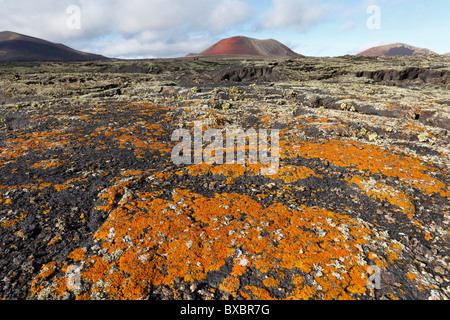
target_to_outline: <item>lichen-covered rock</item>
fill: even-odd
[[[442,299],[449,298],[450,149],[448,129],[434,115],[449,116],[450,94],[442,82],[431,84],[409,75],[373,84],[372,72],[393,69],[402,62],[419,69],[430,63],[440,64],[443,73],[450,65],[448,57],[386,58],[349,57],[333,58],[307,58],[273,61],[225,61],[180,59],[167,61],[79,63],[79,73],[69,72],[64,64],[35,65],[36,69],[21,64],[0,65],[0,242],[0,299]],[[204,130],[214,128],[223,133],[234,129],[279,130],[280,154],[279,168],[263,176],[263,163],[175,164],[171,159],[173,130],[183,128],[194,134],[197,121],[203,122]],[[223,75],[224,70],[235,70],[243,82],[234,83],[213,75]],[[270,65],[271,83],[265,82],[269,73],[260,71]]]

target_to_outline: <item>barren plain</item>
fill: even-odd
[[[0,299],[364,299],[448,299],[450,295],[449,223],[450,219],[450,56],[435,56],[374,58],[370,57],[305,58],[278,60],[191,58],[159,60],[123,61],[119,60],[73,63],[0,63]],[[175,165],[171,159],[173,130],[181,128],[192,129],[194,121],[202,121],[205,129],[279,129],[281,158],[279,171],[271,176],[259,175],[260,165],[221,164]],[[367,285],[374,279],[380,279],[379,287]]]

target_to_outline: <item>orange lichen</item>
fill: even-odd
[[[165,181],[170,178],[171,174],[170,172],[155,172],[152,176],[160,181]]]
[[[412,281],[418,277],[415,273],[409,272],[408,271],[407,276],[411,281]]]
[[[20,238],[24,238],[23,230],[21,229],[16,232],[16,233]]]
[[[56,191],[60,192],[74,187],[73,183],[76,182],[80,182],[87,181],[87,179],[85,178],[73,178],[75,179],[70,179],[64,183],[62,184],[54,184],[53,187]]]
[[[307,284],[305,284],[302,277],[298,277],[294,278],[293,283],[295,286],[292,295],[287,299],[292,300],[309,300],[314,298],[316,294],[317,290],[313,287]]]
[[[69,254],[68,258],[71,259],[76,262],[81,261],[85,259],[86,249],[87,248],[79,248],[73,251]]]
[[[240,286],[240,282],[238,278],[238,277],[232,275],[232,276],[227,277],[219,286],[219,289],[225,292],[229,293],[233,295],[236,295],[237,291],[238,290]]]
[[[51,130],[53,131],[31,133],[23,136],[21,135],[16,138],[3,141],[7,147],[3,148],[0,154],[0,158],[9,159],[15,159],[21,157],[30,152],[42,153],[46,153],[48,149],[57,149],[66,147],[70,145],[70,139],[73,135],[68,133],[64,133],[58,130]]]
[[[126,177],[133,176],[137,176],[142,174],[144,172],[141,170],[126,170],[121,172],[121,175]]]
[[[61,161],[53,159],[52,159],[50,160],[44,160],[34,164],[29,168],[36,169],[40,169],[38,168],[46,169],[50,169],[58,167],[62,165],[64,163]]]
[[[80,295],[76,295],[75,299],[78,300],[85,301],[90,300],[90,296],[91,297],[89,293],[85,292],[87,293],[84,293]]]
[[[375,174],[381,173],[389,177],[396,177],[402,180],[405,184],[410,185],[422,191],[427,194],[439,194],[444,197],[449,197],[450,193],[444,183],[432,177],[428,173],[433,171],[432,168],[422,163],[418,158],[404,154],[398,154],[375,145],[365,144],[354,141],[331,140],[322,142],[305,142],[301,143],[297,146],[281,141],[282,158],[288,158],[299,156],[309,159],[318,158],[331,162],[337,166],[344,167],[360,171],[366,171]]]
[[[261,287],[253,286],[246,286],[245,289],[250,291],[255,298],[259,300],[274,300],[274,299],[266,289]]]
[[[232,273],[218,288],[235,296],[239,290],[239,279],[251,265],[264,274],[276,266],[279,274],[295,269],[305,272],[310,272],[320,266],[327,268],[327,274],[323,274],[323,287],[327,281],[333,281],[333,290],[316,290],[315,297],[327,299],[345,295],[345,288],[352,288],[351,293],[360,294],[365,291],[364,275],[365,271],[363,266],[354,267],[361,253],[358,248],[372,232],[353,219],[322,209],[303,206],[294,211],[281,203],[265,207],[249,197],[236,194],[218,194],[210,199],[186,190],[176,189],[171,201],[156,198],[141,202],[135,201],[122,202],[110,214],[109,218],[94,236],[110,254],[121,252],[119,257],[112,261],[98,256],[89,257],[82,274],[85,280],[94,284],[100,280],[109,285],[101,290],[113,299],[136,299],[144,296],[148,286],[171,285],[177,279],[188,282],[204,279],[209,271],[217,271],[224,266],[226,259],[232,257],[239,247],[242,253],[234,262]],[[256,298],[272,298],[265,288],[245,287]],[[276,286],[278,280],[267,278],[264,284],[266,288]],[[355,240],[344,239],[344,235],[336,226],[342,226]],[[116,193],[129,183],[121,182],[114,189]],[[301,292],[286,292],[287,298]],[[332,265],[338,261],[341,266],[339,270]],[[333,271],[341,276],[330,276]],[[248,218],[241,219],[243,212]],[[91,292],[101,289],[94,287]],[[307,290],[302,283],[302,291]],[[113,196],[104,197],[113,200]],[[79,249],[70,255],[76,255]]]
[[[202,176],[210,174],[213,175],[221,175],[227,177],[227,183],[233,183],[235,179],[241,177],[245,175],[254,175],[256,171],[256,166],[246,167],[240,164],[232,164],[214,165],[210,165],[206,163],[196,165],[188,166],[187,169],[190,175],[197,176]]]
[[[9,228],[14,226],[25,219],[26,217],[26,212],[23,210],[21,210],[17,212],[16,211],[14,217],[7,218],[3,218],[0,222],[0,226],[4,228]],[[11,199],[6,199],[9,200]]]
[[[113,140],[119,143],[119,148],[126,149],[130,148],[134,150],[135,155],[139,158],[143,158],[146,153],[151,152],[158,151],[162,154],[169,153],[171,152],[171,148],[169,148],[169,144],[161,140],[154,138],[161,136],[164,132],[158,124],[151,124],[143,123],[141,124],[146,130],[145,134],[140,133],[138,126],[133,126],[126,128],[122,128],[118,130],[121,134],[113,137]],[[110,137],[113,134],[109,134]]]
[[[87,291],[75,294],[77,299],[89,299],[100,293],[110,299],[139,299],[148,296],[153,288],[160,286],[171,288],[174,297],[182,297],[177,286],[205,280],[211,272],[228,270],[216,289],[234,298],[257,299],[273,299],[273,292],[288,299],[351,299],[367,293],[367,273],[366,256],[379,267],[387,267],[401,257],[403,248],[394,241],[383,239],[372,224],[350,216],[348,212],[366,209],[361,200],[355,197],[355,206],[329,210],[325,201],[314,206],[298,205],[309,202],[308,196],[326,192],[326,186],[313,190],[315,184],[300,180],[317,178],[318,185],[327,172],[322,163],[340,167],[351,173],[348,184],[375,201],[392,204],[386,210],[402,212],[417,226],[413,201],[404,191],[406,185],[428,194],[446,197],[450,195],[446,185],[431,174],[432,164],[423,162],[417,157],[355,141],[336,140],[316,142],[299,142],[293,139],[281,139],[283,161],[276,173],[261,179],[266,186],[257,185],[263,165],[255,164],[192,165],[179,167],[176,171],[136,170],[132,167],[118,173],[112,169],[111,185],[99,187],[97,210],[108,212],[108,218],[92,237],[102,250],[74,249],[64,262],[46,264],[32,283],[33,296],[50,292],[55,297],[61,297],[68,289],[64,273],[72,262],[83,262],[82,279]],[[167,134],[161,125],[147,122],[160,108],[147,104],[131,104],[122,107],[138,110],[138,115],[131,118],[126,124],[98,128],[92,133],[79,133],[77,143],[86,143],[103,150],[113,147],[132,150],[137,158],[155,157],[171,151],[163,136]],[[50,134],[22,135],[18,138],[8,140],[0,155],[3,159],[14,160],[19,152],[43,151],[72,145],[74,137],[56,130]],[[178,176],[172,174],[197,176],[196,180],[208,179],[210,190],[224,178],[228,184],[242,181],[247,189],[239,193],[198,194],[188,189],[176,189]],[[282,130],[281,135],[294,137],[299,130],[314,127],[324,131],[347,127],[321,116],[306,117],[294,130]],[[87,179],[75,178],[61,184],[54,184],[42,179],[29,186],[5,186],[8,192],[24,188],[31,190],[53,189],[57,191],[64,191]],[[58,160],[43,160],[32,165],[36,169],[56,168]],[[373,175],[399,178],[399,185],[374,179]],[[16,215],[1,221],[2,226],[12,226],[21,220]],[[45,214],[55,213],[52,205],[47,203],[38,209]],[[274,123],[278,118],[275,113],[262,117],[262,122]],[[14,206],[12,200],[0,195],[0,204]],[[108,113],[107,109],[96,108],[91,114]],[[47,245],[52,245],[60,241],[60,236],[54,236]],[[239,177],[257,177],[248,184]],[[387,241],[376,249],[372,247],[376,241]],[[304,193],[299,198],[292,195],[299,189]],[[431,240],[435,234],[425,233],[425,240]],[[96,140],[103,139],[108,142],[97,146]],[[79,217],[84,224],[88,221],[82,213]],[[169,188],[159,182],[174,182]],[[256,281],[249,286],[247,276]],[[182,183],[183,188],[189,188],[189,183]],[[221,120],[220,115],[214,115],[214,119]],[[303,185],[308,183],[308,192]]]
[[[36,296],[44,290],[44,286],[40,283],[43,279],[44,280],[48,279],[55,274],[57,270],[58,264],[57,262],[51,262],[42,266],[39,274],[36,276],[31,285],[32,291],[32,296]]]
[[[209,174],[214,175],[221,175],[227,178],[227,183],[229,184],[234,183],[235,179],[244,176],[252,176],[261,175],[261,168],[266,168],[269,166],[264,166],[260,164],[249,164],[245,165],[239,164],[232,164],[212,165],[205,163],[188,166],[187,169],[190,175],[197,176],[205,176]],[[280,180],[287,184],[295,183],[300,180],[305,179],[311,176],[322,177],[316,173],[311,169],[307,167],[303,167],[288,165],[275,170],[275,174],[267,175],[268,178],[275,180]]]
[[[263,282],[266,287],[271,288],[269,287],[274,287],[278,286],[280,282],[279,281],[278,279],[271,277],[269,277],[265,279],[264,278]]]
[[[61,236],[59,235],[55,235],[57,236],[53,237],[47,245],[50,246],[55,244],[61,240]]]
[[[383,201],[387,201],[391,204],[399,208],[401,212],[405,213],[409,219],[413,219],[413,215],[415,211],[415,208],[410,198],[406,195],[398,190],[378,181],[374,180],[373,178],[367,179],[357,175],[354,175],[349,181],[350,184],[354,184],[361,188],[366,194],[373,198]]]
[[[106,201],[104,205],[97,206],[96,209],[98,210],[102,210],[108,212],[112,210],[114,205],[114,201],[116,197],[118,194],[122,194],[125,188],[134,184],[134,182],[132,181],[125,181],[121,183],[119,183],[119,184],[107,189],[103,190],[99,197],[99,199],[106,199]]]
[[[290,165],[290,166],[281,167],[275,175],[269,176],[270,178],[275,179],[280,179],[284,181],[284,182],[288,184],[297,182],[298,180],[305,179],[311,176],[322,177],[319,175],[315,174],[313,170],[307,167],[302,167],[294,166]]]

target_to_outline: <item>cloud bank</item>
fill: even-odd
[[[263,14],[264,21],[259,24],[263,28],[268,29],[291,28],[299,32],[303,32],[324,20],[326,16],[330,11],[330,6],[322,3],[318,0],[273,0],[271,9]]]
[[[273,0],[270,6],[265,8],[258,5],[254,1],[242,0],[151,0],[45,0],[41,1],[25,0],[0,0],[0,30],[8,30],[67,44],[77,49],[89,51],[112,57],[158,57],[181,56],[191,52],[198,52],[206,48],[225,34],[233,32],[235,36],[246,30],[272,30],[289,27],[300,33],[321,22],[329,7],[318,0]],[[67,27],[67,21],[71,15],[65,10],[72,5],[80,7],[80,29],[71,29]]]

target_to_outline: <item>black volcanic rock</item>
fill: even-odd
[[[274,299],[305,300],[361,299],[404,300],[449,299],[449,272],[450,144],[450,93],[444,80],[450,68],[450,59],[440,56],[380,58],[349,56],[299,59],[224,58],[120,60],[74,63],[0,63],[0,300],[256,300]],[[186,164],[174,163],[178,145],[175,135],[195,143],[185,146]],[[269,157],[277,163],[265,176],[261,170]],[[251,164],[251,150],[258,151],[259,163]],[[189,163],[198,154],[207,161],[199,164]],[[242,163],[234,157],[244,150]],[[233,145],[222,144],[229,137]]]
[[[358,77],[365,77],[373,79],[375,82],[388,81],[417,80],[421,80],[425,83],[436,84],[446,84],[450,83],[450,71],[446,70],[434,70],[422,68],[411,67],[403,70],[389,70],[369,71],[357,72],[356,75]]]

